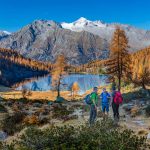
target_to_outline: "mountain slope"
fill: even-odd
[[[0,39],[4,38],[5,37],[6,37],[11,34],[10,32],[6,31],[1,31],[0,29]]]
[[[3,36],[0,39],[0,48],[7,48],[12,49],[17,51],[25,57],[45,62],[54,62],[56,58],[59,54],[64,54],[67,60],[70,64],[77,65],[86,63],[92,60],[103,59],[107,58],[109,55],[109,47],[112,36],[115,29],[116,25],[118,25],[125,30],[127,37],[129,38],[130,52],[134,52],[138,50],[146,47],[150,45],[150,31],[142,30],[136,28],[129,25],[117,24],[110,24],[104,23],[100,21],[90,21],[84,18],[80,18],[80,19],[72,23],[57,23],[53,21],[41,20],[37,20],[28,25],[24,27],[20,30],[16,32],[9,35]]]
[[[149,70],[150,72],[150,47],[146,47],[146,48],[140,50],[132,55],[133,65],[134,63],[134,68],[133,69],[135,73],[139,71],[140,66],[142,66],[143,68],[143,66]]]
[[[125,30],[126,34],[129,39],[130,51],[133,51],[138,50],[142,48],[144,48],[150,45],[150,31],[149,31],[138,29],[132,26],[123,24],[113,23],[111,24],[105,23],[101,21],[92,21],[88,20],[85,18],[82,17],[76,21],[72,23],[65,23],[65,22],[61,24],[63,28],[78,32],[85,31],[92,33],[95,35],[101,36],[100,37],[105,39],[110,43],[112,36],[114,32],[115,28],[116,25],[121,27],[121,28]]]
[[[54,61],[59,54],[64,54],[69,63],[74,64],[80,64],[88,62],[90,60],[102,58],[101,59],[108,57],[108,45],[107,41],[103,39],[98,36],[85,31],[78,33],[80,32],[74,32],[70,30],[63,29],[60,24],[56,23],[57,22],[51,21],[38,20],[26,26],[19,31],[10,35],[7,37],[0,40],[0,47],[8,48],[16,50],[21,54],[26,57],[31,58],[42,61],[50,61],[54,62]]]
[[[0,73],[1,71],[0,78],[0,84],[7,86],[11,86],[19,82],[21,82],[25,80],[26,79],[39,76],[44,76],[42,75],[48,74],[51,68],[51,67],[50,63],[49,65],[44,63],[33,61],[31,59],[27,59],[22,56],[18,53],[14,51],[6,49],[1,49],[0,47]]]
[[[144,67],[148,69],[150,72],[150,46],[148,47],[147,47],[136,52],[130,54],[131,58],[132,72],[133,70],[135,74],[139,74],[138,73],[141,67],[143,68]],[[82,65],[72,68],[71,69],[75,72],[79,72],[79,73],[83,72],[96,73],[100,73],[98,72],[102,73],[105,71],[101,69],[104,68],[105,64],[107,60],[95,60],[86,64]]]

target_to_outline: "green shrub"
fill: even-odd
[[[123,94],[124,102],[128,102],[132,100],[139,99],[143,98],[141,99],[147,99],[148,98],[146,93],[142,90],[139,90],[137,91],[126,93]]]
[[[62,102],[67,101],[62,97],[57,97],[55,101],[57,103],[64,103]]]
[[[21,112],[17,112],[12,115],[13,116],[8,115],[2,122],[2,130],[6,132],[8,135],[12,135],[16,132],[20,131],[22,129],[22,125],[21,124],[24,118],[25,114]]]
[[[53,118],[61,119],[65,119],[66,117],[72,113],[73,113],[73,110],[68,110],[66,106],[60,105],[59,106],[55,106],[54,109],[53,114]]]
[[[20,102],[24,104],[26,104],[30,101],[26,98],[21,98],[16,101],[19,102]]]
[[[1,103],[0,106],[0,112],[7,112],[7,110]]]
[[[150,105],[148,105],[145,110],[146,116],[150,117]]]
[[[39,124],[42,125],[49,123],[49,119],[45,117],[39,120]]]
[[[134,134],[131,130],[124,130],[120,128],[115,128],[111,120],[106,120],[108,121],[97,122],[94,126],[90,127],[88,125],[73,127],[74,126],[53,127],[49,129],[43,130],[38,129],[34,127],[28,128],[24,134],[18,142],[17,146],[17,150],[21,149],[24,150],[58,150],[56,149],[65,150],[139,150],[143,149],[144,150],[149,145],[146,145],[146,139],[143,137],[139,137],[135,135]]]
[[[0,150],[16,150],[15,145],[14,143],[13,143],[9,145],[5,144],[7,143],[1,142],[0,145]],[[18,148],[17,150],[19,150]],[[20,148],[20,150],[21,150],[21,149]],[[23,149],[22,148],[22,150],[23,150]],[[25,150],[25,149],[24,148],[24,150]]]

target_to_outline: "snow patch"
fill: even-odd
[[[74,22],[70,23],[63,22],[62,24],[61,24],[64,29],[68,29],[74,31],[82,31],[86,28],[88,27],[91,28],[106,28],[107,26],[107,24],[106,24],[101,21],[91,21],[83,17],[80,18]]]
[[[10,35],[11,33],[7,31],[3,31],[4,33]]]

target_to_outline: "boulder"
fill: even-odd
[[[42,107],[42,104],[40,103],[33,103],[33,107],[38,107],[38,108]]]
[[[57,97],[55,102],[60,103],[62,103],[66,100],[62,97]]]
[[[2,131],[0,131],[0,141],[4,141],[8,136],[6,132]]]
[[[149,141],[150,139],[150,133],[148,133],[147,138]]]

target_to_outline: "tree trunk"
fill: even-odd
[[[57,91],[57,97],[60,97],[60,79],[59,79]]]
[[[73,101],[74,99],[74,90],[73,92]]]
[[[121,75],[119,75],[118,80],[118,91],[122,90],[121,89]]]
[[[60,97],[60,89],[58,87],[57,93],[57,97]]]
[[[120,91],[121,79],[121,75],[120,74],[121,70],[120,63],[120,49],[119,51],[120,48],[119,35],[118,33],[117,39],[118,37],[117,41],[118,43],[117,44],[118,56],[117,60],[118,58],[117,62],[118,64],[118,91]]]
[[[144,83],[142,83],[142,87],[145,91],[146,89],[146,87]]]

